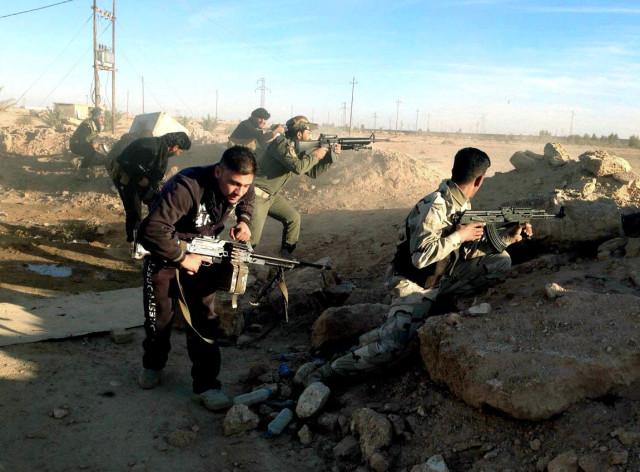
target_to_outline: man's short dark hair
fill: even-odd
[[[252,111],[251,116],[251,117],[256,118],[267,120],[269,119],[271,115],[269,113],[266,109],[261,107],[256,109]]]
[[[459,150],[455,156],[452,171],[452,179],[455,183],[464,184],[472,182],[479,176],[484,175],[491,164],[489,157],[486,153],[476,148],[469,147]]]
[[[185,132],[174,132],[172,133],[168,133],[163,136],[168,146],[171,147],[178,146],[179,149],[185,150],[189,150],[191,146],[191,142],[188,136]]]
[[[256,157],[253,151],[247,147],[238,145],[236,145],[224,151],[220,162],[220,166],[225,169],[244,175],[255,174],[257,169],[257,164]]]

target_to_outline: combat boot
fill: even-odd
[[[138,382],[139,386],[145,389],[153,389],[159,384],[161,376],[161,370],[156,370],[143,368],[140,373],[138,378]]]
[[[315,382],[323,382],[337,374],[335,372],[331,367],[331,363],[327,363],[322,366],[307,375],[302,381],[303,385],[307,387]]]
[[[281,258],[290,260],[294,259],[292,254],[296,248],[296,244],[290,244],[284,243],[281,248],[280,253]]]

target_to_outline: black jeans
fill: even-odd
[[[149,186],[143,188],[130,180],[127,184],[123,184],[117,179],[112,181],[117,189],[125,210],[125,225],[127,241],[131,243],[134,239],[134,231],[138,229],[142,218],[142,203],[145,203],[149,209],[160,195],[160,190]]]
[[[143,293],[146,337],[143,343],[143,366],[148,369],[160,370],[165,367],[171,347],[170,338],[173,322],[175,301],[178,291],[176,276],[179,269],[165,264],[162,260],[146,256],[143,265]],[[214,311],[215,287],[216,265],[202,267],[195,275],[187,275],[185,271],[180,271],[180,280],[194,327],[205,338],[216,340],[220,321]],[[187,351],[192,364],[193,393],[201,393],[210,389],[220,389],[221,383],[217,378],[220,372],[221,358],[218,343],[209,344],[186,323]]]
[[[106,155],[103,154],[94,149],[90,143],[81,143],[73,147],[75,148],[70,150],[75,154],[83,157],[80,167],[84,168],[97,167],[95,166],[105,165],[106,161]]]

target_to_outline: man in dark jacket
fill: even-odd
[[[248,147],[253,151],[260,152],[266,148],[267,144],[275,138],[279,134],[283,134],[285,131],[283,125],[278,125],[272,129],[264,129],[267,121],[271,116],[267,110],[263,108],[257,108],[252,112],[250,117],[239,124],[229,137],[227,146],[240,145]]]
[[[81,172],[79,179],[88,180],[88,168],[97,166],[104,165],[106,156],[98,151],[99,144],[96,140],[97,136],[103,129],[105,117],[102,109],[98,107],[91,110],[90,116],[79,125],[71,137],[69,143],[70,150],[75,154],[83,158],[80,166]]]
[[[127,241],[133,244],[134,238],[134,233],[137,229],[142,218],[142,202],[150,207],[159,195],[163,177],[167,170],[169,157],[178,156],[184,151],[190,149],[191,142],[185,132],[166,133],[160,137],[146,137],[138,139],[129,144],[116,159],[119,169],[117,176],[113,181],[123,203],[126,217],[125,222]]]
[[[186,328],[188,354],[192,362],[193,390],[197,397],[208,409],[217,410],[229,406],[229,399],[222,391],[218,377],[221,362],[219,348],[215,338],[219,323],[214,307],[216,280],[224,278],[221,264],[201,265],[212,261],[209,257],[185,253],[182,242],[197,236],[217,236],[224,230],[224,222],[233,211],[238,223],[229,230],[230,238],[245,241],[250,239],[249,222],[253,212],[254,193],[252,183],[256,168],[255,154],[246,147],[235,146],[225,151],[220,162],[211,166],[187,168],[170,179],[163,188],[161,195],[141,224],[138,234],[139,241],[151,254],[144,259],[143,270],[146,338],[143,343],[143,367],[137,383],[143,388],[154,388],[160,381],[161,371],[165,367],[170,349],[170,336],[174,314],[173,307],[177,305],[188,313]]]

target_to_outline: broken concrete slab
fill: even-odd
[[[141,326],[144,321],[142,309],[142,287],[103,292],[92,292],[53,298],[45,298],[35,301],[29,307],[8,303],[0,303],[0,346],[35,342],[50,339],[58,339],[100,332],[107,332],[115,328],[123,329]]]

